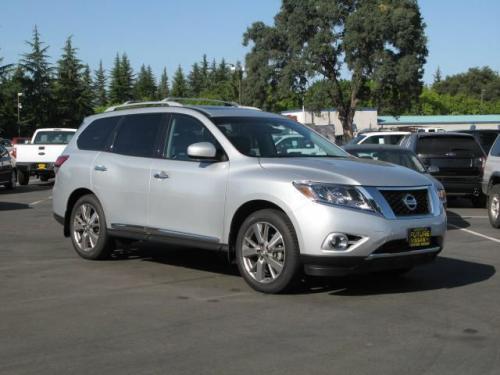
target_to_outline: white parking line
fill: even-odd
[[[33,202],[28,204],[28,206],[32,207],[39,204],[49,200],[52,199],[52,196],[48,196],[50,197],[44,199]]]
[[[500,243],[500,239],[499,239],[482,234],[456,225],[449,223],[447,224],[452,227],[460,230],[465,232],[479,237],[484,238],[497,243]]]

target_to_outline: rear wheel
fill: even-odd
[[[487,200],[487,196],[481,193],[477,196],[473,196],[471,200],[472,200],[472,203],[475,208],[485,208],[486,206]]]
[[[113,239],[108,235],[104,213],[98,199],[93,195],[88,194],[82,197],[77,201],[72,210],[70,218],[70,232],[73,245],[76,251],[82,258],[94,260],[105,259],[109,257],[113,249]]]
[[[17,175],[15,170],[13,169],[11,172],[10,180],[9,181],[5,186],[7,189],[11,190],[15,188],[17,183]]]
[[[488,202],[488,214],[491,225],[496,228],[500,228],[500,185],[494,185],[490,191]]]
[[[42,182],[47,182],[49,180],[49,176],[47,175],[42,175],[41,174],[40,179]]]
[[[236,244],[236,258],[240,273],[247,283],[255,290],[266,293],[280,293],[290,288],[298,278],[301,264],[298,242],[292,223],[284,213],[275,209],[264,209],[251,214],[243,223],[238,234]]]
[[[18,181],[20,185],[28,185],[30,176],[29,173],[29,171],[23,169],[19,169],[17,173],[18,177]]]

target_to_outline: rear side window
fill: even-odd
[[[121,117],[116,116],[106,118],[98,119],[92,122],[81,134],[78,138],[77,143],[78,148],[82,150],[102,151],[105,147],[109,138],[115,127]]]
[[[491,149],[491,155],[496,157],[500,156],[500,135],[498,136],[497,136],[496,140]]]
[[[36,135],[33,144],[57,144],[59,145],[64,144],[68,144],[71,139],[75,133],[74,131],[39,131]]]
[[[472,137],[446,136],[431,136],[420,138],[417,144],[417,154],[429,154],[444,155],[450,153],[454,153],[458,154],[462,153],[473,154],[476,156],[482,156],[483,152],[476,140]]]
[[[121,122],[120,126],[113,145],[113,152],[125,155],[143,157],[152,157],[156,155],[157,145],[158,145],[162,127],[168,115],[161,113],[150,113],[148,114],[126,115]]]

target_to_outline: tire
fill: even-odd
[[[18,181],[20,185],[28,185],[30,177],[30,175],[28,171],[27,170],[19,169],[17,173],[18,177]]]
[[[473,196],[471,199],[472,203],[475,208],[485,208],[486,206],[487,200],[487,196],[481,193],[480,194],[479,196]]]
[[[17,184],[17,175],[15,170],[14,169],[11,171],[11,175],[10,180],[5,186],[7,189],[11,190],[15,189],[15,188]]]
[[[283,292],[293,287],[299,276],[301,267],[299,246],[294,228],[287,216],[281,211],[274,209],[263,209],[253,213],[244,221],[239,230],[236,242],[236,260],[241,275],[252,288],[260,292],[273,294]]]
[[[494,228],[500,228],[500,185],[497,184],[492,187],[489,193],[488,206],[487,205],[488,211],[489,221]]]
[[[49,176],[47,175],[42,175],[41,174],[40,179],[42,182],[47,182],[49,180]]]
[[[114,242],[107,232],[105,216],[101,206],[97,198],[93,195],[89,194],[79,198],[73,207],[70,218],[70,236],[75,250],[82,258],[92,260],[100,260],[109,258],[110,255],[114,248]]]

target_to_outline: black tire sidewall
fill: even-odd
[[[264,209],[252,213],[242,224],[238,232],[236,243],[235,252],[237,264],[241,275],[250,286],[257,291],[271,294],[285,292],[294,286],[299,274],[301,264],[299,247],[295,231],[292,224],[289,219],[283,212],[276,209]],[[260,283],[252,278],[245,270],[241,249],[245,232],[255,223],[260,221],[268,222],[277,228],[284,238],[286,252],[285,255],[285,263],[282,271],[277,279],[269,283]]]
[[[5,185],[6,188],[10,190],[15,189],[17,182],[17,174],[15,170],[13,169],[11,172],[10,181],[6,184]]]
[[[17,172],[18,181],[20,185],[27,185],[29,182],[29,174],[28,172],[21,169]]]
[[[500,214],[496,219],[492,217],[490,208],[493,196],[496,196],[499,200],[500,198],[500,185],[494,185],[491,189],[489,193],[487,209],[488,211],[488,215],[490,223],[494,228],[500,228]]]
[[[79,198],[73,207],[71,212],[69,224],[70,230],[70,237],[74,248],[78,255],[85,259],[94,260],[99,260],[108,258],[111,251],[111,245],[110,247],[111,240],[108,234],[104,212],[97,198],[93,195],[88,194]],[[80,250],[75,240],[73,232],[74,232],[74,217],[78,208],[85,203],[87,203],[93,206],[96,210],[99,216],[99,222],[100,226],[99,233],[99,237],[96,245],[92,251],[85,252]]]

